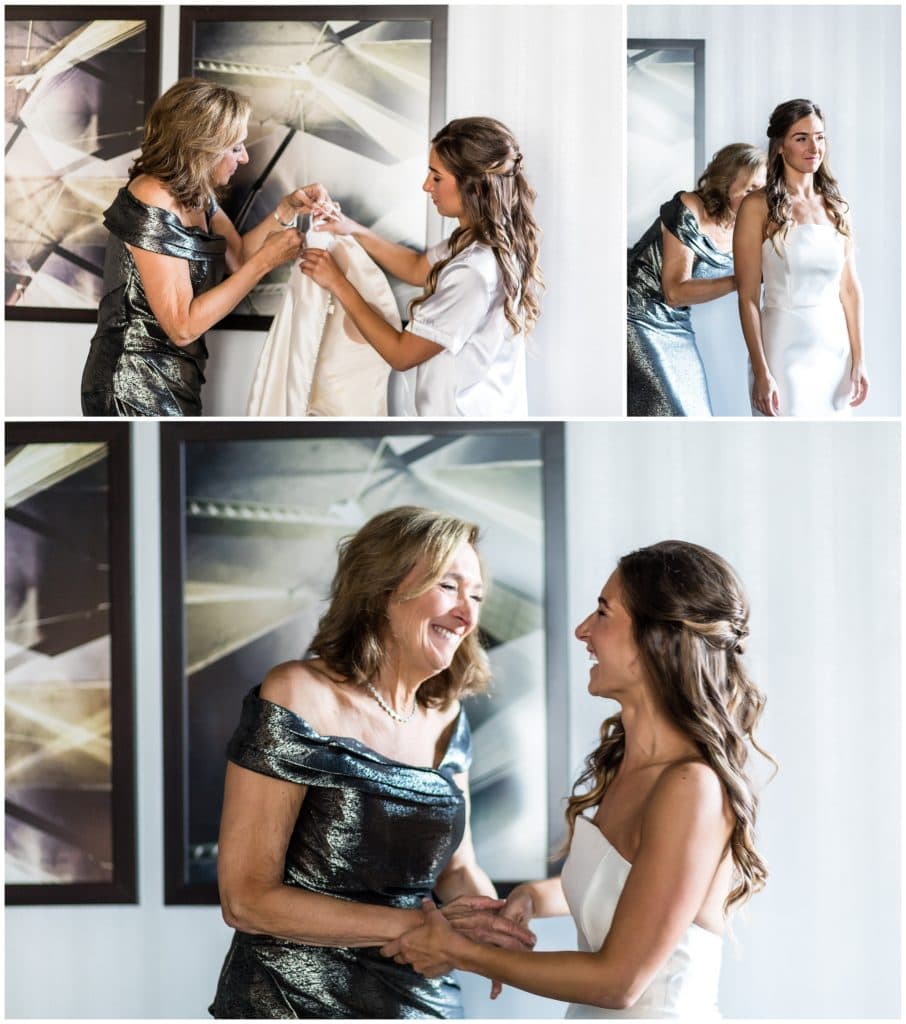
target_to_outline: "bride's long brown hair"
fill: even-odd
[[[754,733],[766,700],[747,674],[742,659],[748,628],[749,609],[741,583],[730,565],[714,552],[693,543],[670,540],[634,551],[619,560],[618,571],[623,603],[632,620],[635,643],[655,696],[675,724],[694,741],[703,760],[715,771],[724,786],[735,821],[730,839],[735,884],[724,904],[725,913],[735,902],[744,901],[765,885],[767,867],[755,848],[754,830],[758,801],[745,770],[750,746],[774,763],[755,741]],[[584,771],[575,784],[566,813],[570,838],[579,813],[598,805],[617,772],[625,752],[625,733],[620,713],[603,721],[600,746],[586,759]]]
[[[538,262],[540,230],[534,218],[533,207],[536,194],[529,184],[523,169],[523,156],[513,135],[500,121],[486,117],[468,117],[451,121],[431,140],[439,159],[456,180],[467,226],[457,228],[450,237],[450,255],[434,264],[427,278],[424,293],[410,303],[410,314],[436,290],[438,279],[445,266],[459,253],[473,242],[483,243],[492,249],[501,273],[504,289],[504,315],[514,333],[528,333],[540,315],[540,295],[545,285]]]

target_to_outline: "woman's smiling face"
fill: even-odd
[[[418,564],[408,573],[391,597],[387,610],[389,626],[388,652],[400,671],[424,680],[448,668],[460,644],[477,627],[483,591],[481,568],[476,549],[465,540],[457,547],[439,578],[430,584],[424,592],[413,597],[404,596],[424,579],[424,565]]]

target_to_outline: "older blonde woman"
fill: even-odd
[[[272,214],[241,237],[216,200],[240,165],[249,162],[245,147],[250,101],[226,88],[192,78],[177,82],[155,102],[148,114],[141,152],[131,168],[129,181],[104,213],[104,224],[110,230],[98,324],[82,377],[82,410],[90,416],[142,416],[199,415],[207,354],[203,333],[230,312],[268,272],[300,255],[303,241],[294,226],[295,213],[317,207],[323,191],[315,185],[296,190],[282,199]],[[216,281],[224,262],[230,274],[221,284]]]
[[[380,513],[342,544],[329,607],[310,646],[314,657],[277,666],[246,698],[239,727],[230,745],[219,847],[218,879],[224,917],[236,930],[210,1011],[217,1017],[397,1018],[462,1016],[458,986],[448,974],[426,980],[407,966],[382,959],[377,948],[419,923],[421,899],[434,892],[453,928],[474,937],[516,947],[531,946],[534,937],[522,926],[496,914],[503,905],[475,858],[468,822],[469,725],[459,699],[486,687],[489,667],[476,635],[483,583],[475,525],[415,506]]]
[[[627,399],[629,416],[710,416],[712,411],[707,379],[696,343],[689,306],[729,295],[736,287],[732,250],[732,241],[736,214],[745,196],[764,184],[764,153],[756,147],[737,142],[719,149],[699,179],[695,192],[679,192],[660,208],[660,214],[628,254],[627,337]]]

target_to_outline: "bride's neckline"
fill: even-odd
[[[607,837],[601,829],[590,819],[583,815],[579,815],[575,822],[583,822],[593,830],[609,850],[628,868],[632,869],[632,863],[625,858]],[[713,931],[693,921],[688,926],[721,943],[723,942],[723,935]]]

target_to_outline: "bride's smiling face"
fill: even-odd
[[[814,173],[819,169],[826,152],[826,138],[822,120],[813,113],[794,122],[786,133],[780,151],[785,165],[801,173]]]
[[[456,177],[446,167],[440,159],[433,145],[430,150],[429,163],[429,170],[422,187],[424,191],[428,193],[441,216],[453,219],[460,219],[464,214],[462,202]]]
[[[635,640],[632,618],[622,602],[622,590],[618,571],[613,572],[599,595],[596,609],[576,627],[575,636],[586,646],[591,662],[588,689],[592,695],[614,697],[637,685],[642,678],[638,647]]]

